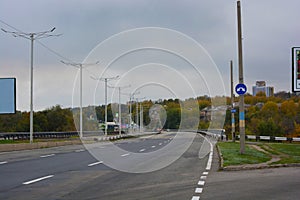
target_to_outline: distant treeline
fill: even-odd
[[[248,95],[250,94],[245,95],[246,113],[245,117],[246,123],[246,135],[269,136],[277,136],[292,137],[296,137],[300,136],[300,98],[299,96],[284,92],[280,92],[271,97],[266,97],[264,93],[257,94],[257,96]],[[230,110],[227,110],[226,121],[224,126],[229,137],[231,136],[231,115]],[[238,127],[239,122],[238,119],[238,107],[235,115],[236,129],[238,135],[239,128]],[[238,98],[239,97],[235,98],[235,102],[238,102]],[[228,97],[227,101],[229,105],[230,100]]]
[[[253,135],[287,136],[300,137],[300,97],[287,92],[280,92],[271,97],[266,97],[264,93],[254,96],[247,94],[245,95],[246,113],[246,134]],[[207,96],[187,99],[183,101],[176,99],[168,99],[155,101],[147,100],[139,103],[143,108],[143,123],[146,127],[152,121],[149,115],[149,111],[154,104],[158,104],[165,110],[166,118],[163,128],[168,129],[178,129],[182,124],[191,124],[199,122],[198,129],[204,129],[210,126],[211,119],[209,113],[211,109],[212,101],[216,104],[216,102],[225,100],[225,104],[228,106],[224,126],[229,137],[231,132],[231,118],[230,97],[219,97],[211,98]],[[75,131],[79,129],[79,108],[65,108],[57,105],[42,111],[34,112],[34,132],[57,131]],[[16,114],[0,115],[0,132],[29,132],[29,112],[22,112],[18,111]],[[84,121],[83,126],[83,130],[99,130],[99,125],[105,121],[105,105],[100,106],[89,106],[84,108],[83,117]],[[129,104],[122,104],[122,124],[129,124]],[[114,116],[112,110],[117,109],[117,104],[108,104],[108,121],[117,121],[117,116]],[[136,122],[136,102],[132,102],[132,121]],[[236,130],[236,134],[238,134],[238,107],[236,107],[237,113],[235,114]],[[192,106],[196,101],[197,109]],[[239,101],[238,97],[235,97],[235,103]]]

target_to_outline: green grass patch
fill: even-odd
[[[267,144],[278,153],[279,153],[281,160],[271,164],[287,164],[296,163],[300,163],[300,145],[298,144],[277,143],[276,143]]]
[[[274,164],[289,164],[296,163],[300,163],[300,156],[291,156],[287,157],[281,157],[281,160],[277,162],[271,163]]]
[[[276,155],[280,155],[280,153],[272,148],[272,147],[269,146],[269,144],[259,144],[258,146],[264,150],[270,153],[271,154]]]
[[[225,142],[220,142],[216,145],[218,145],[223,156],[224,162],[224,167],[232,165],[252,164],[262,163],[267,161],[271,159],[272,158],[268,155],[264,153],[257,150],[251,148],[247,145],[246,144],[245,150],[245,154],[240,154],[240,145],[239,143]]]
[[[294,144],[278,143],[270,143],[272,144],[267,144],[275,150],[281,153],[286,154],[290,156],[300,156],[300,145],[298,144]]]

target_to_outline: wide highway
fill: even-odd
[[[160,169],[151,171],[144,172],[138,171],[152,165],[156,161],[148,158],[137,169],[137,173],[122,171],[107,166],[105,160],[96,159],[83,145],[76,145],[34,150],[10,152],[0,153],[0,199],[11,200],[41,199],[46,200],[77,200],[88,200],[99,199],[103,200],[126,199],[153,199],[157,200],[161,199],[196,200],[200,198],[207,176],[209,176],[209,169],[211,162],[209,154],[210,144],[201,135],[197,134],[188,149],[177,159],[172,163]],[[151,152],[160,152],[159,150],[166,149],[172,152],[176,150],[176,146],[172,148],[167,148],[175,138],[176,133],[165,133],[167,134],[150,135],[143,137],[121,140],[113,142],[113,145],[127,152],[119,155],[114,155],[113,164],[118,164],[127,166],[131,163],[138,161],[138,156],[151,155]],[[107,142],[101,142],[103,143],[98,150],[102,152],[109,152],[111,147]],[[164,158],[166,160],[173,155],[171,154],[162,153],[160,159]],[[179,149],[180,143],[175,143]],[[158,165],[153,165],[154,169]]]

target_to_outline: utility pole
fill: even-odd
[[[243,62],[242,43],[242,34],[241,9],[241,5],[240,1],[237,1],[237,10],[238,30],[238,50],[239,78],[239,83],[242,84],[244,83],[243,72]],[[245,152],[245,120],[244,101],[244,95],[240,95],[239,108],[239,121],[240,141],[240,154],[244,154]]]
[[[63,64],[72,66],[76,68],[79,68],[80,72],[80,135],[79,133],[80,139],[83,137],[83,117],[82,100],[82,72],[83,66],[88,66],[95,65],[99,63],[99,61],[98,61],[95,63],[90,64],[76,63],[68,63],[64,61],[61,61]]]
[[[119,129],[119,135],[121,135],[121,127],[122,121],[121,117],[122,118],[121,103],[121,89],[131,87],[131,85],[126,85],[128,86],[122,86],[124,87],[119,86],[117,87],[107,86],[111,88],[117,88],[118,90],[118,94],[119,92],[118,96],[119,100],[118,113]]]
[[[232,136],[232,141],[235,142],[235,123],[234,108],[234,101],[233,86],[233,62],[231,59],[230,64],[230,72],[231,76],[230,74],[231,79],[230,77],[231,81],[231,118],[232,130],[231,128]]]
[[[133,93],[126,94],[129,95],[129,113],[130,111],[129,118],[129,122],[130,126],[129,129],[131,133],[132,131],[132,125],[131,127],[132,123],[132,99],[134,99],[134,95],[136,95],[140,93],[139,91],[136,91]]]
[[[141,102],[140,105],[140,133],[143,132],[143,107]]]
[[[136,124],[139,125],[140,123],[139,129],[141,133],[141,125],[142,121],[139,122],[139,107],[138,109],[139,105],[139,102],[138,104],[139,100],[142,100],[146,98],[147,97],[142,97],[144,98],[136,98]],[[141,108],[140,110],[140,115],[141,113]],[[142,108],[142,105],[141,106]],[[141,119],[141,116],[140,117]]]
[[[138,103],[138,98],[136,98],[136,124],[138,127],[139,123],[139,115],[138,110],[139,112]]]
[[[112,80],[116,80],[120,77],[118,76],[114,76],[116,77],[108,77],[97,79],[93,77],[91,77],[95,80],[100,80],[105,82],[105,136],[107,136],[107,127],[108,129],[107,124],[107,105],[108,107],[107,102],[107,90],[108,84],[107,86],[108,81]]]
[[[31,41],[31,54],[30,59],[31,57],[30,68],[30,143],[33,143],[33,74],[33,54],[34,40],[45,38],[53,36],[60,36],[60,34],[54,35],[49,33],[53,32],[56,28],[55,27],[50,30],[41,32],[27,33],[20,31],[8,31],[4,29],[0,28],[3,32],[12,34],[15,37],[21,37],[27,39]]]

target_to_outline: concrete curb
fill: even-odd
[[[251,165],[243,166],[242,165],[234,166],[223,167],[222,171],[234,171],[249,170],[266,169],[276,168],[287,167],[300,167],[300,163],[292,163],[290,164],[284,164],[268,165],[264,165],[254,164],[252,167]]]
[[[39,142],[30,144],[30,143],[12,144],[1,144],[0,147],[0,152],[21,151],[19,150],[29,150],[36,149],[53,147],[69,145],[76,145],[81,144],[83,143],[79,140],[71,140],[67,141],[62,141],[50,142],[52,141],[46,142]]]
[[[218,145],[216,145],[217,153],[217,154],[219,158],[219,170],[223,170],[224,168],[224,161],[223,156],[220,149],[219,149]]]

